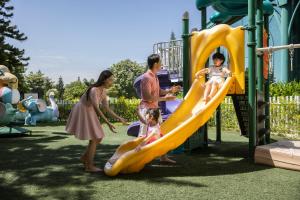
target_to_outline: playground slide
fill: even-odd
[[[158,140],[150,144],[145,146],[139,151],[135,151],[136,146],[140,144],[143,140],[143,138],[138,138],[120,145],[111,159],[114,162],[107,162],[104,169],[105,173],[110,176],[114,176],[120,173],[131,173],[138,172],[148,163],[157,157],[161,156],[174,149],[186,141],[194,132],[208,121],[218,106],[224,99],[234,81],[235,77],[228,77],[222,87],[213,98],[205,105],[203,101],[203,86],[201,80],[195,79],[188,93],[185,97],[183,101],[173,114],[161,125],[161,130],[164,136]]]

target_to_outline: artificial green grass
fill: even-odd
[[[172,157],[179,163],[175,165],[163,165],[156,160],[146,166],[141,172],[136,174],[122,175],[115,177],[108,177],[103,174],[95,174],[85,173],[78,159],[85,148],[87,142],[78,140],[64,132],[64,126],[46,126],[30,127],[33,132],[32,137],[0,138],[0,200],[15,199],[21,200],[26,199],[40,199],[80,199],[84,200],[97,199],[216,199],[300,199],[300,172],[253,164],[247,157],[248,147],[247,139],[234,132],[223,132],[222,137],[223,143],[219,145],[212,144],[206,149],[200,149],[188,154],[173,155]],[[110,133],[105,126],[106,137],[103,142],[98,148],[95,160],[98,166],[103,166],[119,144],[132,138],[126,135],[126,127],[117,125],[118,134]],[[211,129],[210,138],[214,139],[214,133]]]

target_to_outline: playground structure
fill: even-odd
[[[47,107],[45,102],[43,100],[33,99],[31,98],[25,99],[20,102],[20,94],[18,90],[18,80],[16,76],[12,74],[6,66],[0,64],[0,133],[5,135],[8,134],[22,134],[29,133],[32,131],[16,126],[21,121],[27,125],[36,125],[36,121],[51,122],[57,122],[59,114],[57,106],[54,99],[54,92],[49,92],[49,99],[51,103],[51,107]]]
[[[197,71],[204,67],[207,59],[214,49],[221,45],[223,45],[229,49],[231,57],[231,70],[233,73],[233,77],[228,77],[222,87],[208,104],[205,104],[203,100],[203,88],[204,78],[197,79],[191,74],[192,85],[181,104],[168,118],[161,126],[161,130],[164,135],[162,138],[144,147],[138,153],[133,149],[142,142],[143,138],[139,138],[121,145],[116,151],[112,159],[117,161],[112,165],[107,161],[104,172],[108,175],[113,176],[119,173],[127,173],[138,172],[143,168],[145,164],[157,157],[163,155],[169,151],[175,149],[183,143],[203,125],[204,125],[211,116],[228,93],[235,94],[244,93],[244,48],[241,42],[244,40],[244,32],[241,27],[233,28],[223,24],[210,29],[199,32],[193,32],[191,42],[193,45],[191,49],[191,60],[194,66],[192,71]]]
[[[15,104],[19,101],[20,97],[20,94],[18,90],[18,80],[16,76],[11,73],[9,69],[5,66],[4,65],[0,65],[0,98],[2,103],[7,104],[7,103],[11,104]]]
[[[22,100],[19,104],[19,110],[16,114],[15,119],[15,121],[22,122],[26,125],[31,125],[35,126],[38,122],[56,122],[58,121],[59,113],[58,107],[54,99],[55,95],[54,91],[50,91],[48,96],[49,96],[49,100],[51,104],[51,106],[47,106],[45,101],[41,99],[33,99],[31,96],[27,98]]]
[[[294,49],[299,47],[300,45],[291,45],[279,47],[271,47],[263,48],[263,27],[267,33],[267,46],[269,39],[269,30],[268,17],[275,11],[270,1],[255,0],[243,1],[233,1],[227,0],[221,1],[197,0],[196,4],[201,13],[202,20],[200,32],[189,32],[189,17],[187,11],[183,16],[183,42],[175,41],[171,44],[161,43],[154,45],[154,51],[162,56],[162,63],[166,65],[172,79],[183,80],[184,99],[177,109],[171,114],[161,126],[164,137],[142,148],[140,152],[134,151],[135,147],[142,142],[141,137],[120,146],[112,157],[117,162],[111,163],[107,162],[105,166],[105,173],[111,177],[120,173],[129,173],[141,171],[145,164],[157,157],[162,155],[184,143],[189,144],[189,137],[195,133],[202,135],[202,143],[207,145],[207,129],[205,123],[217,109],[217,141],[221,142],[220,115],[220,104],[227,94],[232,97],[242,135],[249,137],[249,158],[253,159],[256,146],[270,143],[269,98],[269,70],[272,66],[272,54],[275,50],[284,49],[284,56],[289,48],[291,63],[291,70],[294,70],[293,65]],[[194,78],[195,73],[206,65],[207,59],[214,49],[220,50],[221,45],[229,50],[230,68],[233,73],[232,77],[229,77],[213,99],[205,106],[202,101],[203,89],[200,84],[205,82],[205,76],[198,80]],[[244,30],[248,30],[248,75],[245,83],[244,46]],[[248,26],[233,29],[223,24],[231,24],[248,15]],[[207,24],[206,7],[211,5],[219,12],[212,16],[210,22]],[[173,58],[175,53],[182,55],[182,76],[180,76],[180,62]],[[270,66],[263,62],[263,51],[268,51]],[[291,169],[299,168],[296,153],[295,158],[291,163],[297,166]],[[299,2],[294,11],[290,24],[292,26],[293,18],[298,8]],[[280,5],[284,11],[287,3],[282,1]],[[265,80],[263,74],[264,66],[267,73]],[[283,70],[288,71],[287,62]],[[283,63],[288,59],[283,56]],[[257,22],[255,27],[255,11]],[[202,125],[204,128],[197,132]],[[171,67],[169,63],[176,63]],[[181,46],[182,43],[182,50],[177,50]],[[282,24],[286,23],[284,18]],[[205,30],[208,26],[211,29]],[[254,35],[258,36],[257,41]]]
[[[0,120],[0,124],[2,125],[6,125],[13,121],[14,116],[16,109],[13,108],[13,104],[15,104],[19,101],[20,97],[20,95],[18,89],[18,80],[16,76],[12,74],[6,66],[2,65],[0,67],[0,116],[1,116]]]
[[[228,24],[233,24],[248,15],[248,19],[251,18],[252,22],[252,26],[246,24],[243,28],[248,31],[251,36],[256,28],[256,35],[259,36],[257,40],[257,48],[252,49],[251,55],[248,55],[248,69],[250,69],[250,80],[247,72],[246,77],[246,90],[244,95],[231,95],[242,135],[248,135],[249,124],[252,132],[256,129],[255,124],[261,136],[256,138],[259,144],[269,143],[270,124],[269,93],[269,85],[273,78],[274,66],[279,63],[282,72],[275,80],[281,80],[285,82],[289,80],[299,80],[300,74],[300,69],[294,66],[300,66],[300,51],[293,50],[300,47],[296,44],[288,44],[288,41],[300,43],[299,33],[299,29],[296,25],[295,18],[300,17],[300,1],[257,1],[257,7],[252,6],[248,6],[249,1],[243,0],[238,1],[226,0],[218,0],[214,1],[206,0],[196,0],[196,6],[201,12],[201,30],[223,23]],[[186,24],[186,34],[183,35],[183,41],[179,40],[154,44],[153,51],[161,56],[163,64],[170,74],[170,78],[173,83],[179,80],[183,81],[185,95],[189,88],[189,63],[183,63],[183,42],[186,37],[189,38],[188,16],[183,20]],[[198,147],[207,145],[207,126],[204,126],[185,143],[186,149],[193,149]],[[269,22],[276,17],[276,24],[279,28],[280,34],[280,43],[285,45],[266,47],[269,46],[269,42],[273,37],[270,31]],[[221,142],[221,108],[216,109],[216,132],[217,142]],[[207,6],[212,6],[216,11],[207,23]],[[258,107],[252,115],[252,120],[249,121],[248,106],[250,101],[252,111],[254,107]],[[274,63],[274,52],[280,50],[278,57],[282,58],[278,63]],[[258,82],[257,87],[258,89],[256,93],[254,87],[256,73]],[[244,45],[250,46],[256,44],[255,40]],[[251,81],[251,91],[248,90],[248,80]],[[259,116],[260,123],[257,123],[257,119],[253,119],[255,115]],[[256,22],[257,26],[255,26],[255,12],[257,9]],[[181,59],[181,64],[172,64]],[[251,62],[258,66],[253,68]],[[225,48],[221,47],[216,50],[219,51]],[[186,51],[184,55],[189,55]],[[177,49],[181,46],[181,50]]]
[[[0,65],[0,133],[3,134],[24,134],[30,132],[29,130],[23,128],[17,127],[13,123],[17,109],[15,109],[13,105],[18,103],[20,99],[20,94],[18,90],[18,80],[16,76],[11,73],[9,69],[5,66],[4,65]]]

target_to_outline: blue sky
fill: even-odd
[[[190,12],[190,28],[196,27],[200,29],[201,23],[201,13],[196,9],[195,0],[153,0],[149,1],[143,0],[59,0],[15,0],[11,3],[15,8],[13,21],[28,37],[27,41],[20,43],[15,43],[15,45],[26,50],[26,55],[31,57],[27,72],[40,70],[55,81],[57,81],[60,74],[66,83],[76,80],[79,75],[82,78],[92,78],[96,79],[101,71],[109,67],[114,63],[128,58],[139,63],[144,63],[148,55],[152,53],[153,44],[162,41],[168,41],[173,30],[178,40],[181,38],[182,25],[181,20],[184,11]],[[280,44],[278,31],[278,26],[273,18],[271,25],[272,38],[276,41],[272,45],[276,45]],[[278,77],[280,73],[279,64],[280,55],[276,51],[274,63],[275,73]],[[208,10],[208,18],[214,12],[210,7]],[[246,66],[247,64],[247,53],[246,55]],[[247,19],[243,20],[247,24]]]
[[[60,74],[66,83],[77,79],[78,75],[82,78],[97,78],[100,71],[123,59],[129,58],[142,64],[151,52],[153,44],[160,41],[169,41],[171,31],[175,32],[177,38],[181,38],[181,19],[184,11],[189,11],[191,20],[191,27],[200,27],[201,23],[200,13],[196,8],[194,0],[153,0],[149,1],[141,0],[111,0],[107,1],[97,0],[54,0],[48,1],[34,0],[18,1],[12,1],[12,4],[15,8],[13,21],[28,37],[27,41],[20,43],[16,43],[16,45],[26,50],[26,55],[31,57],[30,63],[28,67],[28,71],[36,71],[39,69],[56,82]]]

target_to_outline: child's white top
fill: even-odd
[[[209,69],[209,80],[214,81],[218,81],[216,82],[220,83],[224,81],[225,73],[223,69],[224,68],[223,66],[219,67],[215,67],[214,65],[212,66],[210,66]]]
[[[209,68],[209,76],[210,78],[216,76],[223,78],[224,78],[225,74],[223,71],[223,66],[219,67],[211,66]]]

